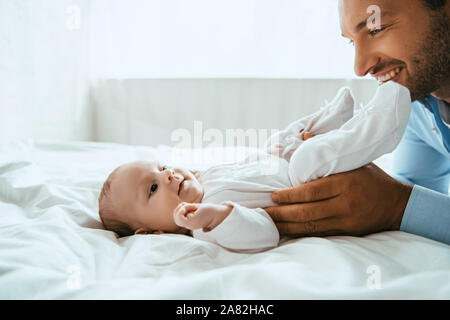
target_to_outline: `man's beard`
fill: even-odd
[[[448,82],[450,77],[450,39],[449,16],[443,11],[433,13],[429,32],[421,46],[413,56],[411,60],[415,71],[414,75],[407,78],[405,86],[410,90],[412,101],[418,100],[435,91]]]

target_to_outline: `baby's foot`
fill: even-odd
[[[302,136],[303,141],[305,141],[313,137],[313,135],[309,132],[307,131],[303,133]]]

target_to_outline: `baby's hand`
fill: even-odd
[[[174,220],[177,225],[192,230],[201,229],[205,232],[211,231],[213,229],[223,221],[229,214],[232,210],[232,206],[230,205],[199,203],[191,203],[181,202],[174,210]]]

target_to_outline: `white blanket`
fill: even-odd
[[[180,163],[167,146],[155,148],[103,143],[20,140],[0,147],[0,299],[299,299],[450,299],[450,246],[404,232],[385,232],[360,238],[343,236],[323,238],[284,239],[278,248],[255,254],[232,253],[214,244],[180,235],[138,235],[119,239],[111,232],[103,230],[98,215],[97,199],[101,186],[109,172],[122,163],[139,159],[159,158],[169,163]],[[185,166],[201,169],[212,163],[195,163],[198,159],[216,161],[213,156],[208,157],[198,149],[195,155],[183,162]],[[234,157],[244,158],[246,151],[238,150]],[[390,163],[380,160],[378,164],[386,168]],[[226,149],[227,153],[237,151]]]

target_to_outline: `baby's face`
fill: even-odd
[[[177,205],[182,202],[197,203],[201,202],[203,195],[203,188],[194,175],[190,170],[179,168],[172,168],[162,165],[155,161],[136,161],[122,166],[117,170],[115,178],[111,186],[111,193],[113,200],[119,206],[122,217],[137,233],[158,231],[174,233],[185,233],[186,230],[176,225],[173,218],[173,212]]]

